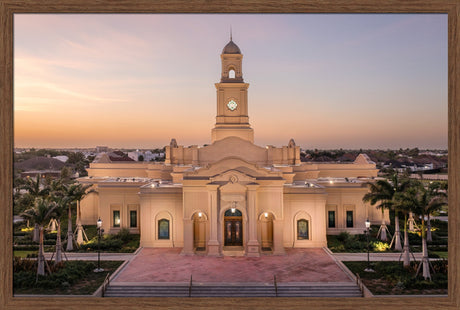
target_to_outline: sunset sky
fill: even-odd
[[[174,137],[180,145],[201,145],[210,142],[216,114],[216,93],[214,84],[220,81],[220,53],[229,40],[230,26],[233,32],[233,40],[243,52],[243,77],[249,86],[249,116],[257,145],[286,145],[291,137],[304,149],[364,148],[447,148],[447,14],[363,14],[359,15],[315,14],[202,15],[114,14],[110,15],[44,14],[15,14],[14,19],[14,69],[15,147],[94,147],[101,144],[116,148],[153,148],[165,146]]]

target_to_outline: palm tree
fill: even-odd
[[[436,186],[429,186],[426,189],[421,182],[415,182],[414,186],[408,189],[402,196],[402,204],[416,215],[420,217],[421,225],[422,249],[423,257],[422,262],[417,271],[417,275],[422,265],[423,269],[422,272],[424,279],[431,279],[429,267],[430,267],[429,262],[427,246],[427,234],[425,222],[427,215],[439,209],[447,203],[446,196],[438,192]]]
[[[439,182],[430,182],[428,188],[431,192],[434,196],[434,194],[441,197],[447,198],[447,194],[445,193],[448,191],[443,190],[443,185]],[[431,216],[432,212],[427,213],[427,242],[432,242],[431,223]],[[433,210],[436,211],[438,210]]]
[[[50,191],[49,187],[44,184],[41,180],[40,174],[37,174],[36,179],[35,181],[33,178],[28,177],[26,178],[25,183],[21,188],[27,191],[27,195],[31,196],[34,200],[39,197],[44,198],[48,196]],[[38,243],[39,241],[39,228],[37,223],[35,223],[33,237],[33,241]]]
[[[378,208],[386,209],[390,209],[394,210],[395,214],[395,235],[393,236],[393,240],[395,244],[395,250],[402,251],[400,232],[399,221],[399,210],[397,205],[395,202],[395,194],[399,192],[403,192],[407,188],[409,184],[409,179],[404,177],[400,178],[396,172],[393,172],[390,176],[389,180],[378,180],[374,183],[370,183],[370,192],[363,197],[363,201],[369,201],[373,205],[379,202]],[[382,225],[384,224],[382,221]]]
[[[73,251],[73,242],[72,219],[72,215],[71,210],[72,202],[77,202],[77,207],[78,211],[77,216],[78,217],[77,221],[77,225],[78,231],[82,230],[81,225],[80,219],[81,215],[79,210],[80,202],[87,193],[87,189],[91,187],[93,184],[88,185],[84,185],[77,183],[78,184],[63,185],[65,192],[65,196],[69,197],[68,204],[68,223],[67,240],[67,244],[66,251]]]
[[[405,195],[407,195],[407,191],[408,190],[407,188],[405,192],[400,192],[395,194],[395,201],[398,206],[398,209],[403,213],[405,218],[404,221],[404,237],[403,254],[402,252],[403,260],[403,264],[404,268],[409,268],[410,266],[410,251],[408,233],[408,226],[407,228],[408,220],[408,214],[412,217],[412,213],[410,207],[409,208],[406,204],[405,198],[406,200]]]
[[[55,262],[56,264],[62,261],[62,251],[61,230],[61,218],[65,212],[66,208],[68,204],[68,199],[70,198],[63,196],[57,196],[57,195],[53,197],[53,200],[56,204],[56,208],[54,209],[53,216],[55,216],[57,224],[57,233],[56,237],[55,254],[56,254],[55,258]]]
[[[43,251],[44,235],[43,228],[44,226],[55,211],[57,204],[54,202],[49,201],[42,198],[37,198],[35,202],[33,207],[21,213],[22,216],[31,219],[34,223],[38,225],[39,229],[39,246],[38,261],[37,276],[45,274],[45,260]]]
[[[382,222],[379,231],[381,241],[385,242],[387,241],[387,237],[386,233],[388,229],[385,222],[384,213],[385,209],[391,209],[391,203],[392,197],[391,188],[392,186],[385,180],[378,180],[375,182],[367,182],[370,191],[363,196],[362,201],[365,202],[370,202],[371,205],[374,205],[380,202],[376,207],[381,209],[382,213]]]
[[[83,243],[83,236],[84,234],[86,239],[87,239],[82,226],[81,223],[81,210],[80,203],[86,195],[87,195],[96,191],[94,189],[88,190],[93,185],[91,184],[86,185],[78,184],[79,185],[77,189],[75,190],[73,198],[76,200],[77,204],[77,224],[76,222],[77,227],[76,232],[77,230],[77,238],[76,243],[79,245]]]

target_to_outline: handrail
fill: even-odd
[[[274,282],[275,292],[275,296],[278,297],[278,290],[277,286],[276,275],[274,275]]]
[[[103,296],[104,298],[105,292],[110,282],[110,273],[107,273],[107,274],[103,283],[102,288],[102,298]]]
[[[189,297],[191,297],[192,285],[192,274],[190,277],[189,292]]]
[[[364,285],[358,273],[356,273],[356,283],[362,294],[364,297]]]

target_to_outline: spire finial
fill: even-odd
[[[232,27],[230,24],[230,41],[232,41]]]

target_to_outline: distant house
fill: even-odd
[[[39,174],[44,177],[49,176],[54,178],[58,178],[61,174],[61,169],[66,165],[62,161],[55,158],[45,157],[35,157],[16,164],[15,163],[14,168],[21,171],[21,177],[35,177]]]

